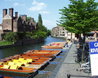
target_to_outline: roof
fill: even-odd
[[[28,16],[25,14],[21,15],[19,16]]]
[[[12,19],[12,17],[11,16],[7,14],[7,15],[4,16],[3,19]]]

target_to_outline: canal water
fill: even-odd
[[[59,42],[66,41],[64,39],[60,38],[54,38],[50,36],[46,38],[45,41],[40,43],[27,45],[22,46],[18,46],[10,48],[8,48],[0,49],[0,59],[2,59],[6,57],[12,56],[16,54],[20,54],[29,50],[40,50],[41,49],[41,45],[42,46],[49,43],[54,42]]]

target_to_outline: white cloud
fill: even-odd
[[[32,7],[29,8],[30,11],[40,11],[46,8],[48,6],[46,4],[42,2],[38,2],[35,0],[32,2]]]
[[[45,14],[49,14],[49,12],[47,11],[41,11],[38,13]]]

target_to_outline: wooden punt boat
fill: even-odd
[[[44,57],[51,57],[51,56],[54,56],[61,52],[60,50],[35,50],[35,51],[29,51],[24,54],[30,55],[29,56],[32,55],[32,56],[37,56],[38,55],[39,57],[44,56]],[[40,55],[40,56],[39,55]]]
[[[63,49],[63,47],[64,47],[66,43],[64,42],[55,42],[42,46],[42,48],[51,49]]]
[[[12,56],[9,57],[4,59],[0,60],[0,73],[4,74],[2,73],[8,74],[6,73],[13,74],[14,72],[14,76],[16,73],[17,75],[22,74],[23,76],[26,75],[30,75],[32,73],[33,74],[37,73],[39,69],[40,69],[48,63],[49,63],[49,61],[53,58],[51,57],[55,57],[55,56],[62,51],[58,50],[54,50],[56,51],[52,50],[50,51],[48,50],[31,50],[24,53],[25,54],[20,54]]]

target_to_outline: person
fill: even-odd
[[[68,39],[66,43],[66,46],[69,47],[70,40]]]
[[[66,47],[68,47],[68,42],[66,42]]]
[[[71,75],[69,74],[67,74],[67,78],[70,78]]]

